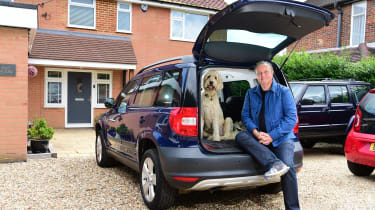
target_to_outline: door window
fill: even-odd
[[[175,107],[180,106],[181,90],[181,69],[170,71],[169,71],[164,74],[163,80],[160,88],[158,92],[157,98],[154,104],[154,106],[165,107]]]
[[[299,95],[300,95],[303,90],[304,85],[302,84],[290,84],[290,86],[295,100]]]
[[[137,80],[135,80],[130,82],[126,85],[126,86],[121,92],[119,96],[118,102],[126,102],[127,105],[129,102],[129,100],[132,94],[135,90],[136,88]]]
[[[162,75],[158,74],[156,75],[148,76],[143,78],[142,82],[137,92],[137,94],[134,102],[134,106],[152,106],[154,102],[155,97],[157,93],[157,90],[160,84]]]
[[[301,104],[304,105],[322,105],[326,104],[326,102],[325,91],[324,86],[309,86],[306,90],[306,91],[303,97],[302,96]]]
[[[348,91],[346,87],[347,86],[328,86],[329,94],[331,103],[350,103]]]
[[[350,88],[353,94],[356,104],[358,104],[366,93],[370,90],[370,87],[366,85],[350,85]]]

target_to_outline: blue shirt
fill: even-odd
[[[296,106],[290,89],[279,84],[273,79],[272,85],[270,90],[266,92],[265,99],[265,122],[268,134],[272,137],[273,141],[272,143],[275,148],[285,140],[288,139],[295,138],[293,130],[297,122],[297,115]],[[242,122],[251,134],[254,128],[259,129],[259,116],[263,102],[262,101],[261,87],[259,85],[253,88],[252,88],[247,91],[242,111]]]

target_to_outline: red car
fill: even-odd
[[[356,111],[352,128],[347,137],[345,147],[345,153],[349,170],[355,175],[360,176],[366,176],[370,175],[373,171],[375,167],[375,89],[371,89],[361,101]]]

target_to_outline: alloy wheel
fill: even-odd
[[[149,157],[147,157],[144,162],[143,164],[142,171],[142,182],[143,192],[145,197],[148,202],[150,202],[155,198],[156,178],[155,169],[153,160]]]
[[[96,144],[96,154],[98,162],[101,162],[102,158],[102,149],[101,138],[99,137],[97,137]]]

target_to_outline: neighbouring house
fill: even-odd
[[[16,76],[1,76],[0,70],[0,86],[5,88],[0,89],[0,109],[0,114],[4,131],[0,133],[0,161],[8,162],[26,159],[26,132],[27,122],[37,117],[45,118],[49,126],[56,128],[92,127],[95,117],[106,111],[104,104],[106,97],[114,97],[123,88],[127,81],[143,67],[159,60],[190,54],[196,37],[211,15],[226,6],[225,0],[212,0],[208,1],[194,0],[12,0],[0,0],[0,64],[16,64]],[[16,6],[33,8],[36,23],[32,26],[13,26],[5,23],[21,19],[14,13],[5,16],[1,9],[6,11]],[[32,69],[37,69],[37,76],[28,76],[28,66]],[[16,50],[9,44],[20,45],[18,39],[22,40],[22,50]],[[12,147],[20,158],[12,158],[9,152]],[[22,59],[12,57],[12,53],[19,55],[23,51]],[[5,41],[2,34],[7,34]],[[13,90],[19,91],[15,95]]]
[[[299,41],[295,49],[297,52],[303,50],[309,53],[325,53],[329,52],[341,55],[344,51],[348,51],[350,55],[351,61],[355,62],[375,53],[375,0],[307,0],[306,3],[325,8],[334,13],[335,18],[330,25],[308,35]],[[289,51],[292,47],[288,47]]]

